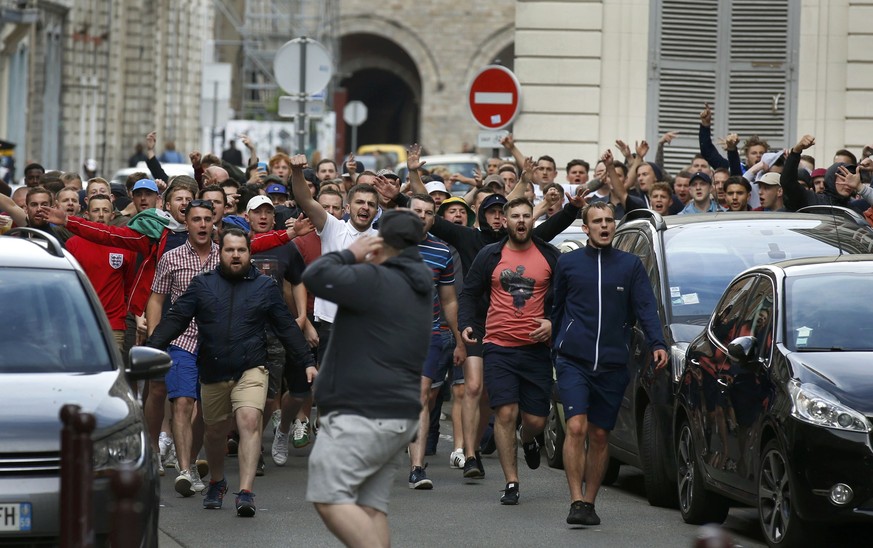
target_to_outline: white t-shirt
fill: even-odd
[[[318,234],[321,239],[321,249],[322,255],[329,253],[346,249],[360,236],[364,234],[376,236],[379,232],[371,227],[361,233],[348,221],[342,221],[331,215],[327,215],[325,224]],[[324,299],[316,297],[314,301],[314,315],[316,319],[333,323],[337,312],[337,305]]]

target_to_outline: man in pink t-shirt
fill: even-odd
[[[495,436],[500,463],[507,483],[500,504],[518,505],[519,489],[515,425],[520,411],[522,426],[518,429],[527,465],[533,470],[540,465],[540,447],[535,438],[545,427],[552,384],[552,369],[548,344],[551,337],[551,279],[559,254],[554,247],[532,235],[533,221],[533,206],[525,197],[509,201],[504,207],[507,238],[483,248],[478,254],[464,280],[464,287],[460,300],[459,326],[466,344],[475,344],[481,338],[484,343],[484,379],[490,402],[496,413]],[[484,333],[478,333],[474,319],[477,307],[482,306],[483,298],[488,304]]]

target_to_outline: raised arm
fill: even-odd
[[[169,177],[163,170],[160,162],[155,155],[156,139],[156,132],[152,130],[146,137],[146,155],[147,157],[146,164],[154,179],[159,179],[165,181],[169,181]]]
[[[738,150],[739,135],[735,133],[725,136],[725,148],[728,156],[729,170],[731,176],[741,176],[743,173],[742,166]]]
[[[423,182],[419,170],[427,163],[420,160],[421,148],[419,144],[415,143],[407,149],[407,167],[410,186],[414,194],[427,194],[426,188]]]
[[[729,167],[728,160],[721,156],[712,142],[711,127],[712,111],[708,102],[704,109],[700,114],[699,139],[699,145],[700,153],[707,162],[714,168]]]
[[[514,159],[517,166],[524,166],[525,162],[525,157],[515,143],[514,138],[512,133],[509,133],[501,139],[501,145],[510,152]]]
[[[327,213],[311,194],[304,176],[304,170],[307,164],[306,155],[296,155],[291,158],[291,172],[292,192],[295,200],[298,206],[307,216],[312,222],[316,229],[320,232],[327,221]]]
[[[533,171],[535,166],[532,157],[523,158],[522,164],[518,164],[523,167],[519,177],[519,180],[513,189],[507,197],[507,202],[524,196],[528,186],[532,184],[530,175]]]
[[[8,196],[4,194],[0,194],[0,209],[9,215],[17,226],[22,227],[27,225],[27,217],[26,212],[22,209]]]
[[[784,198],[784,204],[787,211],[795,211],[810,204],[808,193],[812,192],[804,188],[798,180],[798,169],[801,155],[804,150],[814,145],[815,141],[814,137],[810,135],[804,135],[800,140],[792,149],[785,161],[780,179],[780,184],[783,190]]]

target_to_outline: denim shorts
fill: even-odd
[[[428,353],[422,371],[422,376],[429,378],[432,382],[431,388],[439,388],[445,381],[449,366],[451,365],[451,355],[447,365],[443,358],[443,339],[441,334],[432,334]]]
[[[168,399],[172,401],[179,397],[185,397],[200,400],[199,374],[197,364],[197,356],[175,345],[170,345],[167,350],[172,360],[171,366],[165,378]]]
[[[577,415],[587,415],[588,422],[608,431],[614,429],[623,396],[629,382],[629,374],[625,367],[595,371],[590,363],[575,362],[558,355],[555,362],[555,367],[558,389],[567,419]]]

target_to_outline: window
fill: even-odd
[[[793,129],[789,124],[797,117],[794,111],[797,94],[796,72],[799,29],[799,2],[747,0],[720,2],[716,0],[656,0],[652,3],[647,121],[649,137],[655,140],[666,131],[679,131],[680,135],[665,151],[666,168],[674,173],[686,165],[699,150],[698,141],[699,113],[707,101],[713,106],[713,138],[721,138],[729,132],[738,133],[742,139],[755,134],[767,140],[772,148],[782,148],[793,141]]]
[[[756,280],[752,277],[746,277],[739,280],[728,288],[712,320],[710,330],[712,337],[725,348],[735,338],[740,336],[741,326],[741,320],[749,289]]]

